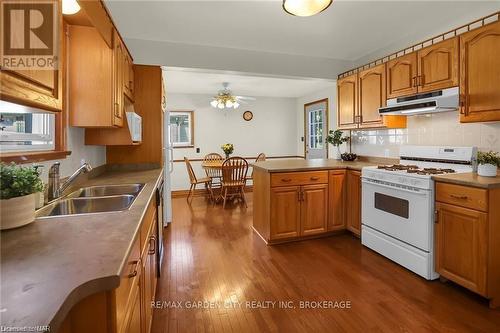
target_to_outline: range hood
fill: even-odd
[[[387,100],[387,106],[385,107],[379,108],[379,115],[412,115],[445,112],[458,110],[459,104],[459,88],[456,87],[409,96],[396,98]]]

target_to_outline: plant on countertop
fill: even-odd
[[[479,176],[490,177],[495,177],[497,174],[497,168],[500,167],[500,157],[497,152],[490,151],[488,152],[483,152],[479,151],[477,155],[478,168],[477,172]]]
[[[43,191],[43,183],[37,170],[33,167],[25,167],[17,165],[13,163],[10,164],[0,163],[0,199],[4,200],[12,198],[24,196],[38,192]]]
[[[226,158],[229,158],[230,154],[232,154],[234,150],[234,148],[233,144],[229,143],[228,143],[221,145],[221,148],[224,152],[226,156]]]
[[[500,157],[498,152],[488,151],[490,152],[483,152],[479,151],[477,155],[477,162],[482,165],[486,164],[490,164],[495,165],[500,168]]]
[[[326,142],[331,144],[335,146],[339,146],[343,143],[349,141],[350,137],[348,136],[342,137],[343,133],[341,130],[338,129],[334,131],[332,130],[330,130],[328,135],[326,139]]]

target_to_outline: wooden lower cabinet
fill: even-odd
[[[351,170],[347,170],[346,183],[346,228],[354,234],[360,237],[361,231],[361,181],[360,177],[362,172]]]
[[[328,184],[321,184],[317,185],[307,185],[302,187],[301,206],[301,221],[300,236],[306,236],[324,233],[327,231],[328,210]]]
[[[328,219],[328,225],[327,227],[328,231],[332,231],[345,229],[345,211],[344,207],[345,203],[345,196],[346,192],[345,188],[346,178],[346,171],[344,170],[329,171],[329,206],[328,210],[329,214]]]
[[[277,187],[271,189],[271,219],[273,222],[270,229],[271,239],[275,240],[280,239],[298,237],[300,234],[300,222],[301,218],[300,213],[300,186],[292,186],[290,187]]]
[[[155,299],[157,280],[156,239],[157,227],[156,203],[153,199],[146,211],[137,237],[131,249],[121,276],[118,288],[91,295],[77,303],[70,311],[58,331],[60,333],[149,333],[151,329],[153,313],[151,303]]]
[[[436,187],[436,208],[435,231],[435,264],[436,270],[441,276],[467,288],[489,299],[491,308],[500,306],[500,254],[500,206],[496,203],[500,202],[500,189],[491,189],[487,190],[458,185],[445,184],[437,182]],[[477,198],[477,190],[485,192],[487,197],[485,205],[479,205],[475,208],[469,206],[468,202]],[[453,202],[449,198],[450,191],[459,191],[461,201]]]

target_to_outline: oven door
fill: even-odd
[[[419,189],[401,186],[401,187],[382,182],[364,178],[362,181],[362,224],[370,227],[378,231],[425,251],[429,252],[431,248],[432,206],[432,192],[428,190]]]

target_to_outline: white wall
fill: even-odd
[[[81,160],[84,159],[93,167],[97,167],[106,163],[106,149],[102,146],[88,146],[84,145],[84,128],[69,127],[67,130],[67,143],[68,145],[67,150],[73,152],[67,158],[58,160],[47,161],[40,163],[36,163],[44,166],[42,177],[44,183],[48,183],[48,171],[50,167],[54,162],[59,161],[61,165],[60,169],[61,173],[61,177],[66,177],[72,174],[81,164]]]
[[[220,147],[223,143],[233,143],[235,148],[233,156],[255,156],[262,151],[268,156],[296,156],[297,129],[296,105],[295,98],[283,98],[257,97],[257,101],[251,101],[236,110],[224,111],[212,108],[209,103],[213,95],[185,94],[167,94],[167,111],[184,110],[194,110],[194,148],[174,148],[174,160],[179,160],[185,157],[198,159],[213,151],[224,155]],[[172,175],[172,190],[189,189],[189,182],[185,164],[176,161]],[[192,163],[198,176],[204,176],[200,161]],[[242,115],[245,110],[250,110],[254,117],[250,122],[243,120]],[[196,153],[196,148],[200,148],[200,153]]]

